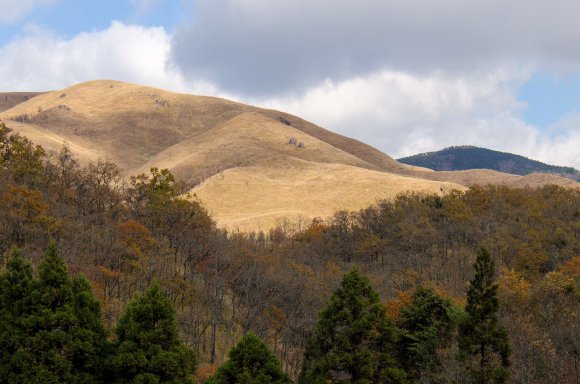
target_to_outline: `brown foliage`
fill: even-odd
[[[123,181],[113,163],[103,162],[82,169],[66,150],[51,160],[31,144],[0,128],[0,175],[6,181],[0,184],[0,250],[3,254],[12,244],[22,245],[35,264],[49,237],[58,237],[60,250],[72,271],[87,274],[103,304],[105,320],[112,326],[129,297],[156,278],[176,305],[182,337],[197,351],[200,362],[211,373],[242,334],[252,331],[264,339],[281,359],[285,370],[295,377],[299,373],[305,340],[316,324],[317,314],[339,283],[344,272],[355,266],[367,275],[389,308],[389,316],[396,316],[417,284],[432,286],[459,304],[471,277],[475,246],[483,243],[498,257],[500,296],[503,304],[501,318],[513,341],[513,377],[515,382],[574,382],[574,363],[578,361],[579,307],[578,285],[580,244],[577,235],[580,224],[580,191],[560,188],[512,189],[501,187],[474,188],[464,193],[454,191],[442,197],[408,193],[357,212],[339,212],[329,219],[315,220],[304,228],[292,229],[281,225],[267,235],[232,233],[219,230],[199,202],[183,194],[187,188],[165,170],[152,169],[151,173]],[[25,162],[21,165],[11,160],[16,152]]]

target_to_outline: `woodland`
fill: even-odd
[[[105,160],[82,167],[65,146],[60,153],[49,153],[0,124],[0,383],[40,382],[211,383],[578,383],[580,379],[580,190],[553,186],[517,189],[488,185],[437,195],[406,193],[355,212],[337,211],[333,216],[302,223],[282,222],[268,232],[246,233],[219,229],[187,184],[176,179],[168,170],[152,168],[149,173],[123,178],[117,165]]]

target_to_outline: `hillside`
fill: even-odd
[[[38,95],[43,94],[40,92],[5,92],[0,94],[0,112],[2,112],[13,107]]]
[[[449,192],[454,189],[465,190],[463,186],[452,183],[431,181],[388,173],[368,170],[343,164],[322,164],[293,160],[278,167],[264,166],[240,167],[231,169],[214,176],[194,191],[220,224],[234,228],[267,230],[274,223],[286,218],[292,222],[296,222],[302,219],[309,223],[314,216],[325,218],[340,210],[357,210],[375,203],[380,199],[388,199],[410,190],[418,192],[433,193]]]
[[[521,156],[509,153],[471,146],[454,146],[438,151],[418,154],[413,156],[398,159],[398,161],[405,164],[428,168],[437,171],[452,171],[478,169],[488,169],[518,175],[528,175],[534,173],[548,173],[570,178],[580,182],[580,171],[570,167],[555,166],[547,164]]]
[[[0,113],[0,117],[9,127],[56,154],[65,143],[82,164],[108,158],[119,165],[125,175],[133,175],[148,171],[152,167],[167,168],[179,178],[191,183],[193,190],[220,225],[247,230],[272,227],[279,218],[311,220],[315,217],[326,217],[337,209],[359,209],[379,199],[392,197],[407,190],[441,193],[453,189],[463,190],[475,184],[532,185],[554,184],[577,187],[577,183],[551,175],[543,175],[532,179],[490,171],[436,172],[400,163],[374,148],[363,143],[331,132],[295,116],[277,111],[263,109],[219,98],[172,93],[158,89],[114,81],[104,80],[83,83],[61,90],[43,94],[22,102]]]

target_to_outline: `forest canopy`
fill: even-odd
[[[457,324],[465,315],[467,285],[473,279],[477,250],[483,245],[494,258],[498,300],[497,319],[508,335],[511,349],[509,371],[510,383],[576,383],[578,375],[580,320],[580,190],[552,186],[518,189],[495,186],[474,187],[465,192],[454,191],[441,196],[407,193],[356,212],[336,212],[332,217],[317,219],[305,225],[292,226],[284,222],[266,233],[236,233],[219,229],[201,203],[187,194],[188,186],[174,178],[169,171],[160,169],[125,179],[114,163],[103,161],[82,167],[65,147],[60,153],[48,153],[0,124],[0,265],[4,272],[14,245],[31,268],[21,267],[23,276],[39,273],[49,240],[53,237],[70,275],[83,274],[101,309],[104,329],[111,336],[131,299],[139,292],[145,292],[155,280],[172,305],[180,340],[196,354],[198,378],[208,378],[227,360],[228,352],[249,332],[261,338],[280,362],[282,370],[293,380],[301,374],[305,349],[321,312],[347,272],[355,267],[375,290],[389,320],[402,330],[414,319],[410,305],[419,306],[419,285],[438,297],[422,293],[423,300],[446,309],[436,325],[425,326],[423,332],[399,334],[427,351],[436,351],[436,359],[415,354],[405,367],[418,373],[424,363],[444,367],[436,379],[449,381],[457,377],[462,367],[455,359],[457,346],[446,324]],[[83,283],[77,282],[77,292],[86,291]],[[433,332],[440,336],[433,345]]]

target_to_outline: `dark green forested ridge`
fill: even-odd
[[[472,146],[452,146],[439,151],[424,153],[398,159],[396,161],[411,165],[423,167],[439,171],[467,170],[472,169],[489,169],[519,175],[525,175],[533,173],[553,173],[562,176],[572,178],[577,181],[580,181],[580,172],[572,167],[558,166],[550,165],[518,155]]]
[[[38,276],[50,237],[56,239],[58,250],[70,274],[72,297],[86,306],[74,316],[92,316],[99,302],[105,327],[110,338],[131,299],[139,292],[145,292],[155,279],[173,305],[179,337],[197,355],[197,379],[209,378],[227,359],[227,353],[246,334],[253,333],[265,342],[291,379],[299,377],[308,337],[316,328],[317,316],[340,285],[344,275],[354,267],[368,279],[401,334],[394,348],[409,381],[421,374],[427,365],[434,368],[434,379],[450,382],[464,374],[463,366],[455,359],[458,347],[453,334],[464,317],[466,284],[473,279],[477,248],[484,245],[495,259],[498,305],[497,321],[507,332],[511,349],[509,372],[511,383],[577,383],[580,324],[580,191],[552,186],[535,189],[512,189],[504,187],[475,187],[465,192],[452,192],[443,196],[406,194],[356,212],[338,212],[331,217],[296,226],[284,223],[266,233],[243,234],[220,231],[197,200],[181,198],[188,187],[176,180],[167,170],[156,170],[123,181],[115,165],[104,160],[82,168],[65,148],[60,154],[49,154],[18,135],[0,127],[0,271],[8,271],[12,262],[10,256],[14,244],[20,248],[22,263],[16,262],[12,272],[24,284],[14,288],[14,297],[28,286],[26,276]],[[450,301],[449,321],[443,311],[426,326],[420,308],[445,308]],[[1,313],[2,319],[9,319],[15,310],[28,310],[31,301],[24,300]],[[96,300],[86,300],[89,283]],[[434,294],[419,294],[418,285]],[[81,272],[87,280],[74,283]]]

